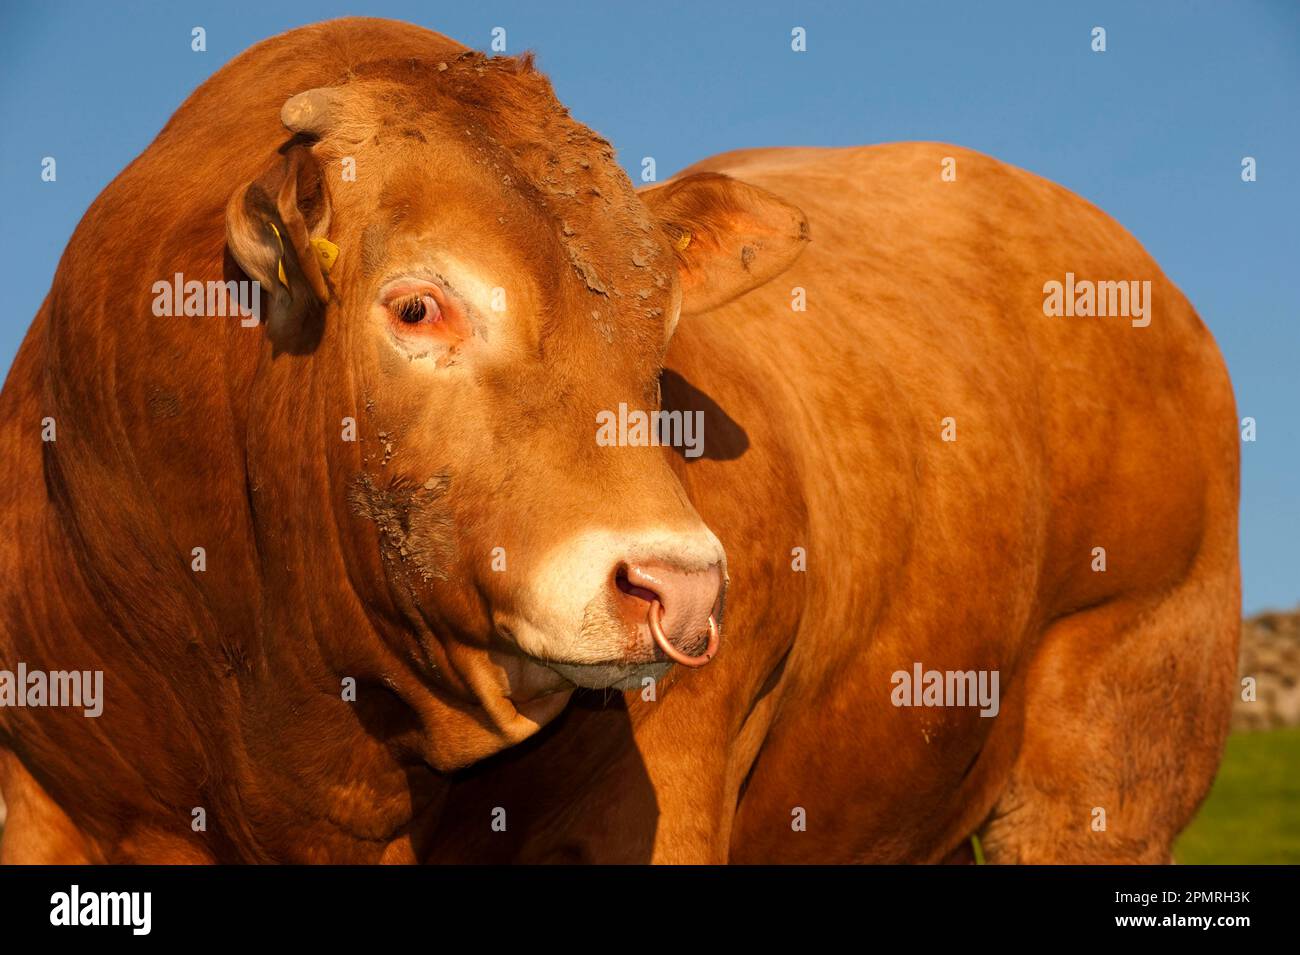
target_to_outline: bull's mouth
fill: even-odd
[[[640,689],[647,685],[647,680],[657,683],[668,671],[672,665],[671,661],[640,663],[621,663],[571,664],[552,661],[536,661],[551,669],[576,686],[591,689],[610,689],[619,690]]]
[[[516,702],[525,702],[574,688],[626,690],[643,688],[646,678],[659,682],[672,666],[672,661],[652,658],[638,661],[612,660],[589,662],[566,662],[540,656],[522,649],[516,640],[514,627],[498,626],[498,633],[512,649],[494,652],[494,659],[506,669],[511,685],[510,698]]]
[[[583,623],[569,640],[547,640],[545,631],[518,616],[495,619],[497,635],[518,654],[537,683],[545,685],[547,692],[557,692],[565,687],[624,691],[640,690],[663,679],[674,664],[690,668],[704,667],[717,653],[721,640],[722,596],[718,597],[706,624],[692,640],[670,640],[663,625],[663,606],[652,593],[644,597],[634,594],[647,608],[645,621],[635,625],[594,600],[584,614]],[[549,674],[564,686],[552,685],[542,674]]]

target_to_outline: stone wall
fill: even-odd
[[[1255,702],[1241,700],[1241,688],[1234,709],[1232,727],[1234,731],[1269,729],[1300,725],[1300,608],[1294,611],[1261,613],[1244,621],[1239,658],[1239,673],[1242,678],[1251,677],[1255,679]]]

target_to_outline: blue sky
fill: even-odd
[[[1219,341],[1232,373],[1240,411],[1258,420],[1258,441],[1243,445],[1242,554],[1246,610],[1295,606],[1300,597],[1300,173],[1300,2],[914,2],[791,3],[433,2],[235,2],[5,4],[0,14],[0,280],[9,293],[0,320],[0,367],[6,370],[53,277],[63,247],[92,199],[144,148],[187,95],[222,64],[254,42],[300,24],[357,13],[405,18],[486,50],[494,27],[505,27],[509,53],[532,48],[573,114],[608,137],[634,176],[643,156],[655,156],[660,178],[719,150],[760,145],[841,145],[917,139],[943,140],[975,148],[1054,180],[1103,207],[1137,236],[1194,304]],[[1239,166],[1244,155],[1257,158],[1258,182],[1242,183]],[[197,25],[207,30],[207,52],[191,52],[189,31]],[[793,26],[807,28],[808,52],[789,51]],[[1090,51],[1092,27],[1107,28],[1107,53]],[[39,179],[44,155],[58,161],[57,183]]]

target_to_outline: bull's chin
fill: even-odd
[[[614,689],[618,690],[639,689],[646,685],[644,681],[648,679],[658,682],[667,672],[671,662],[631,663],[576,664],[547,661],[544,664],[575,685],[590,689]]]

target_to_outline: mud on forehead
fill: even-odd
[[[592,298],[593,319],[599,326],[633,314],[661,323],[671,297],[675,260],[667,241],[638,197],[607,141],[574,119],[556,98],[547,78],[533,68],[531,57],[488,57],[479,53],[467,53],[448,61],[390,60],[361,65],[352,72],[348,88],[362,95],[352,97],[348,117],[324,145],[337,148],[345,145],[399,148],[455,144],[511,197],[526,203],[549,224],[573,269]]]

